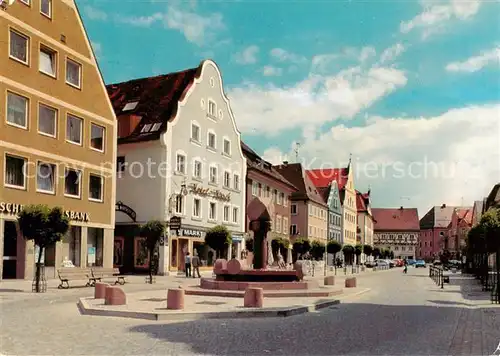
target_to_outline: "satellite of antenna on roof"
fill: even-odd
[[[0,8],[4,10],[7,10],[7,7],[12,5],[15,1],[16,0],[0,0]]]
[[[299,142],[295,142],[295,150],[294,148],[295,155],[295,159],[296,163],[299,163],[299,158],[298,160],[299,155],[299,151],[300,147],[301,144]]]

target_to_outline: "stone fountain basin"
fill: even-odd
[[[299,278],[296,271],[290,270],[242,270],[236,274],[232,274],[227,270],[221,270],[216,276],[217,281],[251,282],[298,282]]]

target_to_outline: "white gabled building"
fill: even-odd
[[[180,229],[170,230],[160,247],[159,274],[184,270],[184,253],[198,251],[203,263],[209,266],[215,261],[215,253],[204,245],[205,230],[220,224],[226,225],[232,235],[233,242],[229,254],[241,253],[245,228],[245,191],[246,161],[240,146],[240,134],[236,126],[229,102],[224,92],[220,71],[213,61],[205,60],[196,68],[174,73],[109,85],[108,92],[115,110],[119,124],[117,191],[117,210],[124,213],[116,213],[115,248],[115,264],[125,272],[137,272],[148,267],[147,255],[137,231],[137,226],[151,219],[158,219],[169,223],[174,216],[181,218]]]

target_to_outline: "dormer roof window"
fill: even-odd
[[[130,102],[125,105],[122,110],[122,111],[126,112],[124,111],[129,111],[134,110],[137,106],[139,102],[137,101],[133,101],[135,102]]]

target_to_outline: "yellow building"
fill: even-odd
[[[74,0],[17,0],[11,5],[4,4],[5,8],[0,10],[0,165],[0,248],[0,268],[2,278],[31,278],[33,273],[35,248],[31,242],[25,242],[16,223],[16,215],[23,205],[36,203],[63,207],[71,221],[71,227],[63,241],[45,251],[44,259],[47,277],[53,277],[65,258],[82,267],[92,265],[113,267],[113,233],[115,218],[115,194],[116,120],[96,60]]]
[[[343,231],[343,245],[350,245],[355,246],[357,241],[357,217],[356,194],[354,186],[354,174],[352,165],[350,163],[347,168],[341,169],[345,181],[341,190],[341,197],[343,216],[343,223],[342,227]]]

